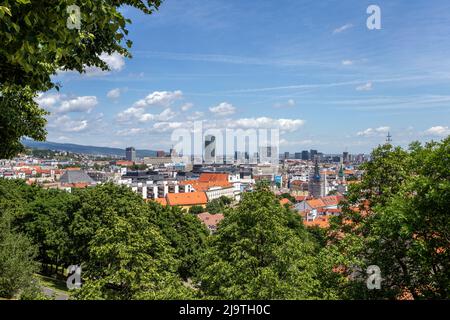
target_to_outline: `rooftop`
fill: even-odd
[[[188,193],[170,193],[166,195],[167,203],[171,206],[180,206],[201,205],[205,205],[207,202],[207,197],[205,192],[190,192]]]

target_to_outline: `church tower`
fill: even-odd
[[[338,174],[338,177],[340,182],[345,182],[345,174],[343,165],[341,162],[340,167]]]
[[[310,176],[309,187],[309,191],[310,195],[316,198],[323,196],[322,192],[323,192],[321,177],[319,169],[319,167],[317,159],[315,161],[314,171],[311,177]]]

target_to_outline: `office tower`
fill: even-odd
[[[207,135],[205,136],[204,153],[204,162],[207,163],[213,163],[215,162],[216,146],[215,137],[211,135]]]
[[[301,153],[297,152],[295,154],[295,159],[299,160],[303,157],[301,157]]]
[[[343,157],[343,162],[345,163],[349,162],[349,153],[347,152],[343,152],[343,156],[342,159]]]
[[[322,162],[324,158],[324,154],[322,152],[318,152],[315,157],[316,157],[316,159],[320,162]]]
[[[285,152],[284,155],[284,159],[286,160],[290,158],[290,153],[289,152]]]
[[[275,146],[264,146],[258,148],[257,159],[258,163],[278,163],[279,159],[278,148]]]
[[[310,159],[310,156],[308,151],[307,150],[303,150],[305,151],[302,151],[301,159],[307,161]]]
[[[125,151],[126,155],[126,159],[127,161],[131,161],[135,162],[136,160],[136,151],[134,147],[127,147]]]
[[[311,161],[315,161],[316,159],[316,155],[317,157],[318,151],[316,150],[310,150],[310,159]]]

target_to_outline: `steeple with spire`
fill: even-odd
[[[318,161],[316,158],[315,162],[314,171],[311,177],[310,176],[309,186],[308,191],[309,189],[309,194],[315,198],[319,198],[319,197],[323,196],[324,189],[322,184],[320,171],[319,168]]]
[[[321,177],[320,175],[318,163],[317,159],[315,160],[315,164],[314,171],[313,180],[317,182],[320,182]]]

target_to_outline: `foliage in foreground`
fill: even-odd
[[[387,145],[381,146],[372,152],[372,161],[366,164],[364,178],[360,184],[353,185],[344,208],[344,214],[336,220],[330,241],[342,257],[352,257],[359,261],[353,268],[347,268],[347,274],[352,276],[355,287],[351,295],[356,298],[394,299],[403,298],[426,299],[448,299],[450,294],[450,137],[440,142],[431,142],[424,146],[414,142],[407,151]],[[380,267],[383,279],[380,290],[363,293],[367,276],[365,272],[368,265],[376,265]]]
[[[73,21],[69,8],[75,1],[65,0],[43,1],[19,0],[10,1],[0,1],[0,73],[0,158],[9,158],[24,150],[19,138],[26,136],[41,141],[45,140],[46,113],[34,100],[39,92],[44,92],[54,87],[59,89],[59,85],[53,83],[51,77],[59,71],[72,70],[82,73],[91,67],[97,67],[103,70],[108,70],[108,66],[101,57],[107,54],[119,54],[126,57],[131,57],[128,49],[133,44],[127,37],[128,33],[127,26],[132,21],[124,17],[119,8],[124,5],[131,6],[146,14],[150,14],[159,8],[161,0],[131,0],[123,1],[79,0],[74,3],[80,8],[81,25],[79,29],[66,27]]]
[[[82,268],[83,287],[72,294],[77,299],[377,299],[413,298],[418,299],[448,299],[450,287],[450,138],[423,146],[414,142],[407,151],[386,144],[373,150],[371,162],[364,165],[365,173],[361,183],[352,185],[347,201],[343,203],[343,216],[333,218],[330,230],[304,228],[300,216],[278,202],[277,197],[262,184],[253,192],[244,194],[241,202],[234,207],[228,208],[216,234],[210,235],[194,214],[144,201],[129,188],[108,184],[69,193],[56,190],[46,190],[17,181],[0,180],[0,297],[41,298],[33,285],[33,274],[36,270],[36,263],[66,267],[71,264],[80,264]],[[366,268],[370,265],[380,266],[382,279],[381,290],[368,290]]]

